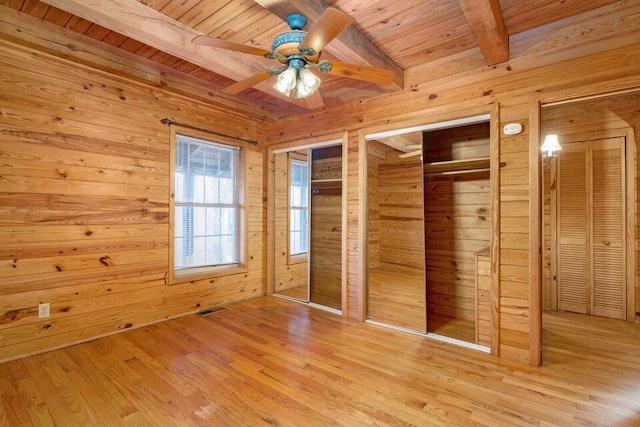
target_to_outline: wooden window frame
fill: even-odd
[[[167,284],[172,285],[210,278],[239,274],[247,272],[246,263],[247,256],[246,249],[246,232],[247,228],[246,217],[246,189],[245,178],[247,174],[246,150],[242,142],[219,136],[214,137],[204,132],[183,128],[177,129],[171,125],[170,140],[169,181],[169,243]],[[195,267],[182,270],[175,270],[175,172],[176,150],[176,135],[186,136],[204,141],[238,148],[237,169],[237,201],[238,211],[237,228],[238,262],[233,264]]]

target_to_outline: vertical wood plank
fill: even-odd
[[[358,276],[358,286],[357,319],[362,320],[366,319],[367,313],[366,279],[368,270],[367,266],[366,241],[367,232],[366,219],[367,196],[366,191],[366,171],[367,166],[366,143],[364,130],[360,129],[357,134],[358,160],[357,167],[358,199],[359,201],[357,206],[358,236],[357,252],[359,261],[357,268]]]
[[[557,160],[553,158],[550,164],[550,222],[550,306],[550,310],[558,310],[558,256],[557,251],[558,239],[557,192]]]
[[[500,250],[501,213],[500,212],[500,137],[501,133],[500,124],[500,107],[497,103],[492,109],[490,115],[490,234],[490,269],[491,284],[490,293],[491,315],[491,342],[490,346],[492,355],[499,356],[500,346],[500,267],[501,263]]]
[[[629,127],[626,132],[625,145],[625,158],[626,162],[625,167],[626,172],[625,176],[626,230],[626,276],[627,284],[626,288],[627,296],[626,313],[627,321],[636,321],[636,311],[640,311],[640,306],[637,310],[636,295],[636,261],[637,254],[636,250],[637,228],[637,195],[638,189],[636,184],[637,174],[636,142],[634,128]]]
[[[541,192],[540,131],[540,102],[536,97],[532,97],[529,104],[529,122],[531,127],[529,137],[529,247],[529,282],[530,286],[529,305],[530,322],[529,341],[529,363],[533,366],[539,366],[541,362],[541,333],[542,323],[541,314],[542,310],[541,287],[541,275],[542,267],[541,260],[542,232],[541,228],[542,220]]]
[[[342,133],[342,167],[341,171],[342,181],[342,187],[341,210],[342,214],[341,219],[342,238],[341,243],[341,272],[342,294],[342,305],[341,309],[344,317],[348,312],[348,232],[348,213],[347,209],[348,201],[348,193],[347,191],[349,183],[348,166],[348,132]]]
[[[267,221],[266,236],[267,240],[266,245],[266,294],[271,296],[275,291],[275,211],[276,207],[275,196],[275,156],[273,148],[271,146],[266,149],[266,159],[262,162],[266,166],[267,186]]]

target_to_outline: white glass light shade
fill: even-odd
[[[313,72],[305,68],[299,71],[300,80],[304,83],[304,85],[312,94],[319,87],[321,82],[320,78],[316,76]]]
[[[561,149],[559,142],[558,137],[559,136],[552,134],[546,136],[541,148],[542,153],[543,157],[547,158],[551,158],[556,156]]]
[[[319,86],[321,81],[317,76],[310,71],[304,68],[299,71],[299,76],[298,81],[296,87],[296,91],[295,98],[303,98],[308,96],[314,93]]]
[[[290,91],[296,86],[297,72],[293,67],[289,67],[289,68],[280,74],[274,87],[278,91],[286,96],[289,96]]]
[[[299,79],[296,85],[295,99],[296,98],[303,98],[308,96],[312,94],[313,92],[314,91],[309,91],[307,87],[305,86],[303,80]]]

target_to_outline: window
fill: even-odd
[[[239,148],[229,145],[210,142],[205,140],[183,135],[175,135],[175,163],[173,188],[174,193],[173,242],[173,269],[177,275],[199,272],[208,267],[238,265],[240,261],[240,231],[239,162]]]
[[[308,208],[309,204],[308,169],[307,161],[292,159],[290,161],[290,175],[289,204],[290,208],[289,223],[289,243],[291,256],[306,254],[308,249]]]

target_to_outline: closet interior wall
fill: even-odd
[[[490,221],[489,122],[432,131],[424,133],[423,147],[424,173],[425,237],[427,314],[427,331],[473,343],[490,344],[481,340],[480,336],[490,336],[490,331],[477,329],[477,318],[482,318],[482,329],[490,328],[490,315],[487,291],[478,292],[478,266],[486,265],[486,260],[478,263],[478,256],[487,257],[490,244]]]

